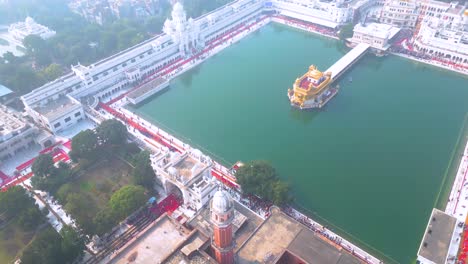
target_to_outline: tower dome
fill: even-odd
[[[218,213],[223,213],[227,212],[232,209],[234,205],[231,197],[227,192],[222,190],[219,190],[214,194],[211,205],[212,210]]]
[[[183,7],[181,3],[177,2],[173,5],[173,9],[171,14],[173,19],[182,18],[186,19],[185,18],[185,12]]]

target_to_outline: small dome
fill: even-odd
[[[185,16],[185,12],[183,7],[181,3],[177,2],[173,5],[173,9],[171,14],[173,19],[178,18]]]
[[[227,192],[222,190],[218,190],[214,195],[211,205],[211,209],[216,212],[221,213],[227,212],[228,211],[233,208],[234,205],[231,197]]]
[[[308,76],[312,78],[317,79],[317,80],[323,76],[323,73],[317,70],[313,70],[309,72]]]
[[[177,169],[171,166],[172,167],[168,168],[168,173],[172,176],[177,176]]]
[[[28,16],[25,20],[26,24],[34,24],[35,23],[34,19]]]
[[[196,149],[192,150],[192,155],[198,159],[202,156],[202,152],[200,150]]]

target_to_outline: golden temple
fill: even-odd
[[[336,94],[337,90],[335,89],[331,90],[331,92],[329,88],[331,83],[331,73],[327,72],[323,73],[317,69],[318,68],[312,64],[309,68],[308,72],[299,78],[294,82],[293,89],[288,89],[288,96],[292,105],[298,107],[302,109],[313,108],[319,108],[323,106],[332,96]]]

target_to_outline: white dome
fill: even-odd
[[[202,152],[200,150],[196,149],[192,150],[192,155],[198,159],[202,156]]]
[[[35,23],[34,19],[28,16],[25,20],[26,24],[31,25],[29,24],[34,24]]]
[[[173,7],[172,13],[171,14],[173,19],[177,17],[181,17],[185,15],[185,12],[181,3],[177,2],[176,2]]]
[[[233,201],[230,195],[226,192],[222,190],[218,190],[214,195],[211,205],[211,209],[216,212],[219,213],[224,213],[228,211],[233,208]]]
[[[171,176],[175,176],[173,177],[177,176],[177,169],[171,166],[172,167],[168,168],[168,172]]]

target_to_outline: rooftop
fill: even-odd
[[[79,103],[73,100],[66,96],[60,96],[58,99],[50,101],[44,105],[40,106],[37,106],[37,107],[33,109],[50,120],[53,120],[57,118],[62,116],[67,113],[72,109],[79,105]]]
[[[155,89],[166,82],[166,79],[161,77],[162,78],[157,78],[145,84],[133,91],[128,94],[127,93],[127,97],[134,99],[135,99],[145,94],[153,89]]]
[[[278,263],[278,261],[286,252],[300,259],[306,263],[323,264],[356,264],[361,263],[359,260],[340,248],[327,243],[303,225],[284,214],[279,209],[275,208],[272,212],[271,216],[265,220],[262,224],[240,249],[238,252],[238,263],[267,263]]]
[[[191,233],[191,231],[179,224],[174,220],[165,214],[158,219],[152,226],[133,242],[132,242],[109,262],[113,264],[126,264],[133,263],[146,264],[161,263],[164,261],[187,240]]]
[[[15,135],[11,134],[14,133],[19,133],[22,129],[26,128],[27,124],[23,121],[20,113],[12,111],[7,108],[3,106],[0,106],[0,140],[5,140],[10,137]]]
[[[418,255],[437,264],[445,263],[447,256],[451,240],[455,227],[457,221],[456,218],[447,214],[446,213],[434,208],[433,210],[424,234],[418,253]]]
[[[167,169],[168,173],[173,174],[175,173],[176,175],[177,180],[183,183],[187,183],[196,176],[200,174],[207,166],[207,165],[199,161],[193,157],[189,155],[187,155],[178,161],[172,166]]]
[[[400,28],[391,25],[379,23],[369,23],[365,25],[359,24],[358,24],[354,27],[353,31],[368,35],[369,35],[383,39],[390,39],[397,34],[400,30]]]

